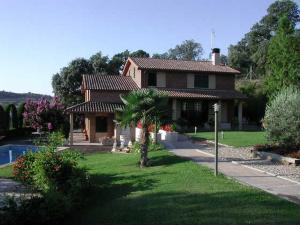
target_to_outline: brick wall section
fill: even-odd
[[[185,73],[181,73],[175,72],[177,73],[171,72],[167,72],[166,77],[166,87],[169,88],[187,88],[187,74]]]
[[[187,88],[187,79],[188,73],[184,72],[177,72],[167,71],[166,74],[166,88]],[[216,89],[223,90],[234,90],[235,88],[235,75],[233,74],[215,74],[216,78]],[[142,88],[147,88],[148,86],[148,71],[143,71],[142,74],[141,84]],[[202,74],[200,73],[191,73],[196,75],[200,75]],[[209,73],[201,73],[205,74],[209,75]]]
[[[120,94],[126,94],[129,92],[127,91],[99,91],[91,90],[90,95],[90,100],[93,101],[109,102],[112,103],[122,103],[121,99],[120,98]]]
[[[235,88],[235,75],[233,74],[216,74],[216,89],[225,90],[234,90]]]

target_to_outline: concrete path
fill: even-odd
[[[223,160],[219,162],[219,172],[240,182],[241,183],[255,187],[283,198],[296,203],[300,204],[300,184],[277,177],[258,170],[254,168],[246,167],[240,164],[234,163],[228,160]],[[190,141],[186,141],[176,142],[166,142],[164,143],[167,149],[172,152],[176,155],[183,157],[189,158],[199,164],[204,165],[210,168],[214,169],[214,157],[200,150],[209,147],[205,144],[197,146]]]

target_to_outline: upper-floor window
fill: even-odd
[[[133,78],[135,78],[135,73],[136,71],[134,66],[133,73]]]
[[[194,87],[197,88],[208,88],[209,86],[209,82],[208,75],[195,75],[194,78]]]
[[[148,86],[155,86],[153,87],[157,86],[157,78],[156,73],[152,72],[151,72],[149,73],[148,74]]]

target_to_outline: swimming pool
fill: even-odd
[[[38,149],[38,147],[31,145],[2,145],[4,146],[0,146],[0,165],[1,165],[13,162],[20,156],[24,154],[28,151],[31,151],[36,152]]]

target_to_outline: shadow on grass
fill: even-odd
[[[182,163],[187,161],[187,159],[181,158],[177,156],[173,155],[164,155],[162,156],[155,156],[150,158],[150,167],[161,166],[166,166],[175,164]]]
[[[216,225],[223,224],[255,224],[259,225],[270,224],[297,224],[299,220],[300,207],[272,197],[268,195],[262,196],[260,193],[240,191],[207,193],[200,193],[194,194],[187,192],[168,192],[148,193],[127,197],[128,193],[126,189],[119,187],[118,190],[122,190],[123,198],[112,198],[111,193],[117,190],[112,188],[111,192],[107,193],[109,201],[106,202],[99,198],[95,199],[94,204],[89,206],[77,219],[72,221],[72,224],[98,224],[127,225],[153,224],[161,225],[166,224],[179,225],[201,224],[205,225],[212,224]]]

